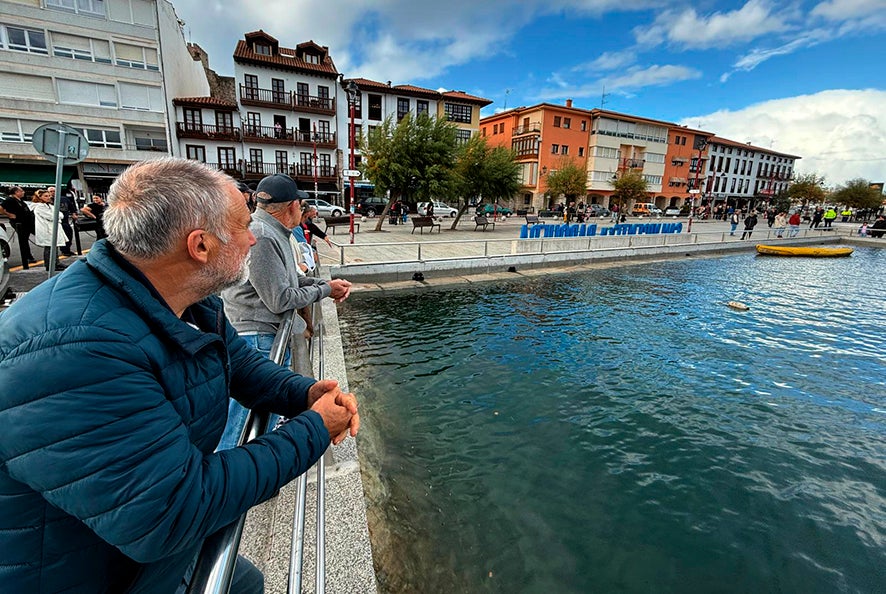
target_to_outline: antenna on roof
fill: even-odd
[[[511,89],[506,89],[505,92],[505,97],[503,109],[506,110],[507,108],[507,106],[508,96],[511,91]]]
[[[605,92],[605,85],[603,85],[601,96],[600,105],[601,110],[607,101],[608,100],[606,100],[609,95]]]

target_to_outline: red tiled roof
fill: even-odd
[[[264,66],[271,66],[325,76],[338,77],[338,72],[331,58],[327,53],[319,64],[310,63],[296,56],[298,52],[294,49],[280,47],[278,51],[293,55],[292,57],[277,55],[271,56],[255,53],[246,40],[239,40],[233,55],[235,62]],[[306,45],[301,43],[300,47]]]
[[[440,98],[440,92],[411,85],[397,85],[391,88],[401,94],[407,94],[436,100]]]
[[[466,102],[480,104],[478,105],[485,106],[494,102],[488,99],[467,94],[461,91],[450,91],[442,93],[442,97]]]
[[[363,78],[343,79],[342,84],[344,88],[349,80],[353,80],[359,89],[370,90],[374,89],[385,93],[406,95],[437,100],[441,99],[441,94],[437,91],[412,85],[398,85],[392,86],[386,83]]]
[[[734,147],[756,151],[768,154],[797,159],[801,159],[802,157],[779,152],[769,149],[755,146],[748,143],[743,143],[715,136],[709,139],[709,142]]]
[[[179,97],[173,98],[173,105],[185,105],[209,107],[213,107],[227,109],[237,109],[237,104],[220,98],[202,96],[204,97]]]

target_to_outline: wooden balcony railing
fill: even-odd
[[[304,111],[332,115],[335,113],[335,106],[333,98],[314,96],[302,94],[294,94],[295,109],[298,111]]]
[[[263,126],[244,124],[242,133],[244,141],[262,142],[293,145],[296,131],[292,128],[287,128],[272,126]]]
[[[294,164],[290,166],[290,174],[297,178],[306,178],[313,179],[314,175],[314,166],[311,164]],[[337,179],[337,167],[320,165],[316,169],[318,178],[327,181]]]
[[[195,138],[213,140],[230,140],[239,141],[241,137],[240,129],[236,127],[219,126],[184,122],[176,122],[176,133],[179,138]]]
[[[241,84],[239,87],[241,104],[246,105],[278,107],[293,110],[292,95],[291,91],[281,91],[248,86]]]
[[[527,125],[515,127],[512,132],[512,136],[514,136],[531,133],[541,133],[541,123],[535,122],[537,123],[531,123]]]
[[[317,132],[316,136],[312,131],[295,130],[295,144],[304,146],[313,145],[316,140],[316,142],[318,147],[329,148],[336,148],[336,136],[334,132]]]

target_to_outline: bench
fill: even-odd
[[[437,227],[438,233],[441,232],[441,224],[434,222],[433,217],[427,216],[415,216],[410,219],[413,224],[413,229],[411,233],[413,234],[416,228],[420,228],[420,234],[423,234],[423,228],[429,227],[432,234],[434,227]]]
[[[482,226],[484,233],[487,227],[487,226],[491,225],[494,231],[495,223],[488,220],[487,216],[483,215],[477,215],[474,217],[475,227],[475,231]]]
[[[342,226],[350,227],[350,215],[336,216],[323,218],[325,225],[324,233],[332,229],[332,234],[335,234],[335,227]],[[355,232],[359,232],[360,224],[355,220],[354,226]]]
[[[540,210],[538,216],[548,218],[562,218],[562,213],[552,210]]]
[[[530,226],[534,224],[539,224],[539,216],[537,215],[526,215],[525,217],[526,223],[529,227]]]

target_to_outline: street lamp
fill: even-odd
[[[696,194],[700,193],[699,184],[699,177],[702,167],[702,153],[705,149],[708,143],[707,138],[703,138],[697,142],[698,156],[696,160],[695,179],[694,178],[693,189],[689,191],[694,196],[690,200],[690,210],[687,229],[687,233],[691,232],[692,221],[695,210],[695,200],[694,195]]]
[[[313,123],[313,132],[312,136],[313,146],[313,158],[314,196],[314,200],[318,199],[318,163],[317,146],[318,136],[317,132],[316,123]]]
[[[350,157],[349,158],[349,168],[352,174],[355,164],[355,157],[354,153],[355,145],[355,107],[358,88],[354,81],[350,80],[345,88],[348,98],[350,123],[349,146]],[[354,245],[355,237],[354,225],[355,213],[355,196],[354,177],[350,174],[350,210],[349,231],[350,243]]]

